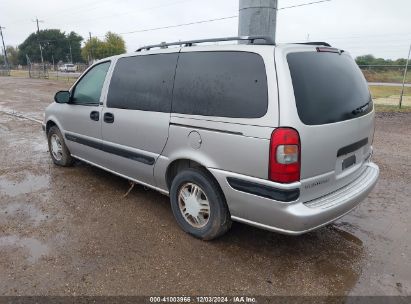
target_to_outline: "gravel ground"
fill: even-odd
[[[56,91],[65,88],[63,82],[58,82],[2,77],[0,83],[0,295],[258,295],[411,295],[410,217],[411,188],[409,182],[411,175],[411,114],[381,113],[377,115],[374,145],[375,151],[374,159],[381,168],[381,176],[377,186],[365,201],[351,213],[334,224],[299,237],[283,236],[236,223],[228,234],[213,242],[199,241],[182,232],[175,223],[167,197],[137,185],[127,197],[123,197],[129,186],[126,180],[79,162],[73,168],[61,168],[53,165],[48,154],[45,138],[38,123],[9,115],[3,112],[14,110],[36,119],[42,119],[42,113]]]

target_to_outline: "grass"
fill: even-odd
[[[411,87],[405,87],[404,90],[403,104],[401,109],[398,108],[400,96],[402,88],[401,87],[379,86],[370,86],[370,90],[375,106],[375,110],[378,112],[411,112]]]
[[[363,73],[368,82],[385,82],[402,83],[403,81],[403,71],[386,71],[366,70],[362,70]],[[410,70],[407,74],[406,81],[407,83],[411,83],[411,72]]]
[[[398,105],[389,105],[379,104],[375,104],[375,111],[378,112],[396,112],[411,113],[411,106],[403,106],[401,107],[403,108],[399,109]]]
[[[24,77],[28,78],[29,76],[29,75],[28,71],[24,70],[11,70],[10,73],[11,75],[9,76],[18,77]]]
[[[58,77],[54,75],[49,74],[48,80],[54,80],[63,81],[70,84],[73,84],[77,79],[73,77],[61,77],[63,76]],[[15,77],[29,78],[29,72],[26,70],[11,70],[10,72],[10,76]]]
[[[373,98],[387,98],[393,96],[397,96],[399,97],[402,88],[400,87],[379,86],[370,86],[369,89],[370,87],[371,94]],[[404,96],[411,96],[411,87],[405,87],[404,92]]]

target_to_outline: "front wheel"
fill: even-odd
[[[58,127],[54,126],[50,128],[47,134],[49,150],[52,159],[55,164],[61,166],[68,166],[72,165],[73,161],[70,153],[65,143],[62,135]]]
[[[223,194],[218,184],[206,170],[190,168],[182,171],[175,177],[172,183],[170,193],[170,197],[173,214],[181,228],[186,232],[200,239],[207,240],[211,240],[224,234],[231,226],[231,220],[228,208]]]

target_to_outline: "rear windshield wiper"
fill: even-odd
[[[368,108],[371,102],[370,100],[369,102],[368,102],[365,104],[357,108],[352,111],[352,114],[356,115],[362,113],[364,113]]]

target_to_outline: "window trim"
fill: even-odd
[[[101,98],[103,91],[104,86],[107,79],[107,77],[110,71],[111,63],[112,65],[112,60],[105,60],[100,62],[99,62],[89,67],[86,71],[86,72],[81,75],[69,91],[70,93],[70,101],[67,103],[71,105],[82,106],[100,106],[102,105]],[[98,102],[92,103],[84,103],[82,104],[73,102],[73,96],[75,92],[75,90],[77,86],[86,75],[97,66],[106,63],[110,63],[109,67],[106,74],[105,78],[103,82],[102,91],[100,94],[100,99]]]

